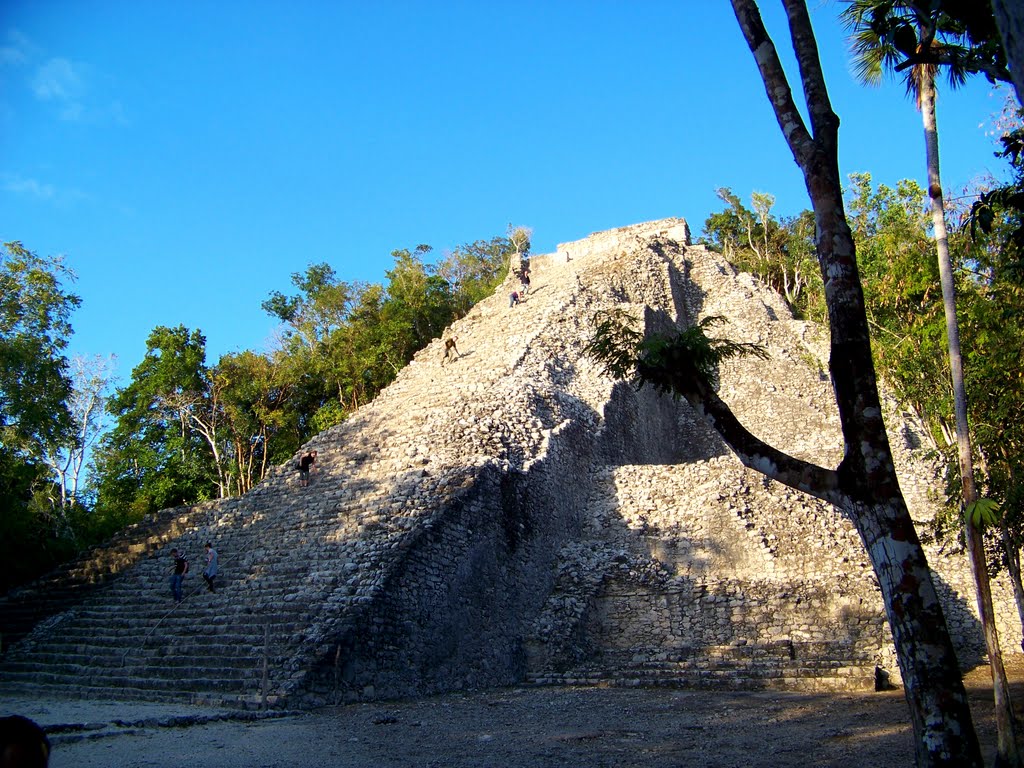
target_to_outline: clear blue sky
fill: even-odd
[[[345,280],[382,281],[394,249],[430,243],[439,255],[465,242],[502,234],[509,222],[533,227],[535,253],[607,228],[674,215],[686,217],[696,238],[708,213],[721,208],[715,189],[728,185],[746,201],[754,190],[775,193],[783,215],[808,206],[801,178],[784,144],[728,2],[711,0],[462,2],[190,0],[4,0],[0,5],[0,240],[17,240],[42,255],[64,254],[79,278],[73,352],[117,355],[123,383],[145,352],[145,339],[154,326],[183,324],[206,333],[210,363],[229,350],[266,348],[275,324],[259,307],[272,289],[290,293],[289,275],[324,260]],[[811,1],[834,108],[841,118],[841,171],[867,171],[883,182],[925,177],[921,119],[897,83],[869,90],[853,82],[836,4]],[[940,94],[939,115],[944,182],[954,192],[985,171],[1002,172],[984,128],[1002,101],[981,78],[961,92]],[[777,1],[765,0],[762,9],[780,51],[789,52]]]

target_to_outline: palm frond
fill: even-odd
[[[708,336],[707,332],[712,326],[728,323],[724,316],[707,316],[695,325],[674,333],[654,336],[642,343],[641,358],[646,368],[675,368],[683,358],[702,375],[710,380],[716,376],[720,363],[736,357],[752,356],[762,359],[768,359],[767,350],[761,345]]]
[[[650,380],[661,389],[671,377],[638,375],[638,366],[651,375],[663,371],[694,370],[709,380],[716,378],[719,365],[726,360],[747,356],[768,359],[767,349],[758,344],[708,336],[707,329],[727,322],[723,316],[710,316],[685,329],[644,338],[636,328],[636,319],[625,310],[617,308],[598,312],[594,315],[595,335],[585,348],[585,354],[599,363],[606,375],[619,380],[640,380],[640,385]]]

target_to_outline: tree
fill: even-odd
[[[1018,115],[1007,127],[1000,155],[1010,160],[1013,182],[984,194],[973,205],[969,219],[972,239],[977,248],[972,255],[972,278],[969,284],[977,289],[972,301],[961,308],[968,345],[967,385],[984,389],[987,396],[970,401],[975,443],[984,471],[985,495],[1000,502],[999,527],[1003,559],[1013,583],[1019,614],[1024,626],[1024,586],[1021,582],[1020,550],[1024,537],[1024,427],[1017,416],[1024,402],[1024,386],[1019,367],[1019,351],[1024,345],[1024,239],[1024,136]]]
[[[230,458],[229,476],[234,479],[234,487],[228,490],[243,495],[264,478],[270,465],[286,460],[298,447],[298,440],[288,438],[295,433],[294,414],[287,406],[294,389],[293,382],[289,381],[284,368],[275,365],[268,357],[249,351],[224,355],[211,374],[221,395],[220,402],[224,415],[225,430],[229,436],[225,452]]]
[[[72,332],[69,316],[81,304],[78,296],[65,289],[64,284],[75,278],[60,258],[42,258],[15,241],[0,247],[0,557],[6,565],[0,580],[2,590],[41,573],[58,561],[65,549],[50,509],[36,503],[36,496],[50,489],[50,477],[42,458],[47,452],[68,440],[73,433],[73,422],[68,405],[72,389],[65,352]]]
[[[932,0],[913,4],[923,16],[931,14],[936,23],[936,30],[957,35],[959,40],[945,40],[941,45],[917,46],[912,25],[904,20],[882,13],[875,24],[877,33],[890,37],[905,60],[899,64],[900,69],[919,65],[946,66],[957,72],[959,77],[968,73],[982,73],[991,81],[1013,82],[1019,102],[1024,102],[1024,6],[1011,0]],[[883,2],[874,4],[884,11]]]
[[[110,399],[108,407],[116,422],[113,429],[103,438],[94,458],[97,506],[103,515],[133,519],[160,509],[226,494],[226,481],[222,457],[214,436],[222,421],[217,400],[218,395],[205,364],[205,338],[199,330],[190,331],[183,326],[169,328],[161,326],[153,330],[147,340],[147,351],[142,361],[133,369],[130,382]]]
[[[796,217],[780,220],[770,213],[776,200],[773,195],[755,192],[752,196],[753,211],[746,208],[735,194],[727,188],[720,188],[716,195],[729,206],[724,212],[710,214],[704,225],[704,241],[713,248],[722,252],[734,266],[757,276],[785,297],[791,309],[800,316],[823,317],[824,307],[820,305],[821,290],[810,290],[818,287],[817,265],[813,252],[813,214],[806,210]]]
[[[325,262],[309,265],[305,272],[292,273],[291,280],[299,294],[286,297],[276,290],[262,305],[263,310],[282,321],[285,329],[282,347],[275,356],[275,364],[283,369],[292,385],[291,405],[298,411],[297,438],[299,445],[314,429],[318,431],[340,422],[347,411],[359,405],[359,387],[352,387],[352,374],[345,336],[352,311],[359,303],[366,287],[340,280],[335,270]]]
[[[288,338],[294,339],[310,350],[314,350],[318,344],[323,343],[333,330],[341,326],[345,321],[351,308],[355,291],[353,285],[339,280],[335,270],[325,262],[310,265],[304,273],[295,272],[291,276],[291,281],[299,291],[299,295],[287,296],[275,290],[262,305],[264,311],[280,320],[286,325]]]
[[[853,237],[844,211],[837,155],[838,120],[828,98],[806,5],[798,0],[784,0],[810,121],[810,130],[795,103],[789,83],[753,0],[731,0],[738,22],[757,64],[780,127],[805,180],[815,216],[816,245],[831,330],[830,368],[846,450],[840,465],[833,470],[800,460],[760,441],[745,429],[715,392],[707,376],[698,369],[685,347],[667,345],[654,360],[637,360],[638,376],[686,398],[715,428],[744,464],[778,481],[834,504],[849,516],[859,532],[879,582],[886,614],[892,631],[916,739],[919,766],[982,766],[982,761],[952,643],[923,550],[899,487],[879,402]]]
[[[476,303],[492,294],[505,277],[514,248],[508,238],[499,236],[488,241],[480,240],[457,247],[437,265],[437,274],[448,282],[453,296],[454,308],[457,318],[465,315]]]
[[[71,281],[75,278],[59,258],[41,258],[15,241],[4,244],[0,254],[0,445],[21,455],[39,456],[44,446],[56,444],[66,438],[72,429],[71,418],[67,403],[71,394],[71,384],[64,355],[72,330],[69,322],[72,311],[81,304],[80,297],[63,289],[62,280]]]
[[[392,251],[395,266],[386,273],[388,280],[385,299],[381,312],[381,320],[391,340],[396,371],[405,365],[420,348],[441,335],[444,328],[454,319],[453,302],[449,284],[424,263],[423,257],[431,250],[426,246],[419,246],[413,254],[406,249]]]
[[[114,357],[106,358],[98,355],[91,358],[77,355],[72,357],[70,364],[72,391],[69,401],[69,409],[74,430],[69,440],[58,446],[53,446],[45,451],[44,461],[56,475],[60,494],[59,508],[66,524],[64,513],[69,507],[78,503],[81,474],[88,452],[105,429],[107,393],[112,380]]]
[[[531,228],[523,225],[514,225],[510,223],[507,228],[506,236],[513,250],[509,260],[509,269],[508,274],[517,279],[521,274],[523,257],[529,254],[533,232]]]
[[[929,195],[945,317],[963,503],[964,510],[977,502],[971,441],[952,263],[949,252],[940,172],[935,102],[935,77],[937,65],[944,62],[951,85],[960,84],[977,58],[978,45],[973,45],[966,25],[958,23],[942,11],[940,6],[912,0],[851,0],[843,15],[854,34],[853,49],[857,71],[865,82],[878,83],[885,69],[905,68],[907,91],[916,97],[924,126]],[[995,623],[995,618],[981,532],[968,521],[964,527],[982,624],[993,680],[997,716],[999,761],[1008,765],[1020,765],[1015,732],[1015,721]],[[916,57],[903,61],[903,50],[910,50]]]
[[[274,362],[285,369],[294,389],[289,404],[299,412],[298,427],[302,440],[311,433],[335,425],[389,384],[416,352],[441,333],[456,315],[457,308],[452,285],[424,261],[432,247],[420,244],[412,251],[405,249],[393,250],[394,267],[387,272],[388,285],[352,285],[339,281],[334,270],[325,263],[310,266],[305,273],[295,273],[291,280],[301,293],[291,297],[275,292],[263,304],[264,310],[282,320],[286,327],[284,342]]]
[[[852,174],[847,192],[848,210],[857,246],[858,262],[865,293],[868,321],[873,331],[872,346],[877,371],[894,390],[902,406],[911,408],[929,428],[936,448],[956,442],[952,417],[952,395],[945,358],[945,329],[937,262],[932,256],[934,246],[927,234],[928,218],[925,206],[926,193],[915,181],[902,180],[895,189],[882,185],[873,189],[870,174]]]

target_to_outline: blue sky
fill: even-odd
[[[708,213],[721,208],[714,190],[729,186],[746,201],[754,190],[776,194],[779,214],[808,207],[802,180],[784,144],[728,2],[705,0],[493,2],[165,0],[7,0],[0,5],[0,241],[17,240],[42,255],[63,254],[78,276],[73,353],[117,355],[122,384],[145,352],[145,340],[154,326],[182,324],[205,332],[210,363],[227,351],[268,348],[275,324],[259,307],[272,290],[290,291],[289,275],[324,260],[345,280],[382,281],[395,249],[430,243],[438,256],[464,242],[502,234],[509,222],[533,227],[535,253],[607,228],[674,215],[686,217],[696,238]],[[841,171],[866,171],[882,182],[925,177],[921,119],[897,83],[871,90],[858,85],[850,74],[838,4],[810,2],[834,107],[841,119]],[[982,173],[1002,173],[985,128],[1003,101],[982,78],[960,92],[940,94],[939,119],[944,183],[954,194]],[[777,2],[769,0],[762,9],[780,52],[789,47]]]

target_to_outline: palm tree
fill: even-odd
[[[856,71],[863,83],[878,84],[886,72],[903,72],[908,93],[915,97],[924,125],[929,194],[946,322],[963,504],[965,510],[977,502],[959,334],[952,263],[949,252],[940,172],[935,102],[937,67],[944,64],[952,87],[963,84],[975,58],[973,43],[963,24],[943,13],[937,4],[907,0],[847,0],[848,5],[841,16],[852,31],[852,49]],[[998,731],[997,765],[1021,766],[1015,734],[1016,727],[996,627],[981,531],[967,519],[964,527],[993,681]]]

